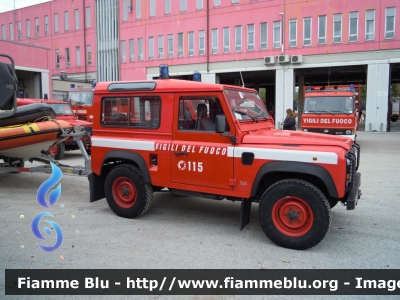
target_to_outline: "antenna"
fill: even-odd
[[[330,67],[328,67],[328,85],[329,87],[330,75]]]
[[[242,82],[242,87],[246,86],[244,84],[244,82],[242,74],[241,70],[239,67],[239,71]],[[238,63],[237,53],[236,49],[236,45],[237,44],[233,43],[234,47],[234,50],[237,63]]]

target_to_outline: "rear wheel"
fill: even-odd
[[[259,217],[261,226],[263,230],[270,239],[277,244],[284,247],[300,250],[311,248],[319,243],[325,236],[329,229],[331,217],[331,210],[327,200],[320,190],[313,185],[303,180],[289,179],[277,182],[265,191],[261,198],[259,205]]]
[[[393,115],[391,118],[392,123],[393,122],[396,122],[397,121],[399,117],[397,115]]]
[[[106,178],[105,185],[105,193],[107,201],[111,209],[119,216],[127,218],[135,218],[141,216],[148,210],[151,205],[153,194],[152,186],[144,181],[142,174],[136,167],[128,164],[122,164],[112,169]]]
[[[62,141],[61,143],[58,143],[49,148],[48,153],[56,160],[58,160],[63,158],[65,154],[65,145]]]

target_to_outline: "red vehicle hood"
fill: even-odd
[[[347,151],[352,147],[353,142],[350,138],[316,133],[308,133],[300,131],[277,130],[273,129],[271,130],[265,129],[267,130],[251,131],[243,137],[242,142],[244,144],[257,144],[280,145],[288,145],[321,146],[338,146],[343,148]]]

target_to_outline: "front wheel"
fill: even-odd
[[[391,118],[392,123],[393,122],[396,122],[397,121],[399,117],[397,115],[393,115]]]
[[[310,248],[316,245],[324,238],[330,227],[331,215],[331,209],[328,201],[321,191],[313,185],[303,180],[292,179],[288,179],[277,182],[265,191],[261,198],[259,205],[259,217],[261,226],[263,230],[270,239],[277,244],[284,247],[298,250],[302,250]]]
[[[105,193],[107,201],[111,209],[119,216],[127,218],[135,218],[141,216],[148,210],[151,205],[153,194],[152,186],[144,181],[142,174],[135,166],[128,164],[122,164],[112,169],[105,179]]]

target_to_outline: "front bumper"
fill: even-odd
[[[346,204],[347,211],[348,210],[354,210],[361,195],[360,184],[361,186],[361,173],[357,172],[356,173],[353,182],[351,190],[349,192],[342,202]]]

